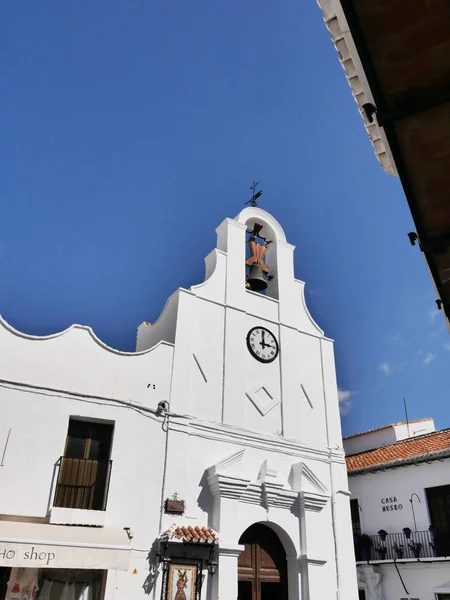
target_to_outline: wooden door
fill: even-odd
[[[287,568],[285,551],[277,535],[267,526],[256,524],[248,529],[241,538],[239,543],[244,545],[244,551],[240,554],[238,562],[238,600],[287,600]]]

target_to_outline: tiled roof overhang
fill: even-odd
[[[408,458],[400,459],[380,464],[357,468],[348,471],[348,476],[350,477],[358,475],[402,467],[413,464],[417,464],[450,458],[450,449],[444,450],[417,456],[413,456]]]
[[[387,156],[392,158],[390,172],[397,171],[404,189],[422,249],[449,324],[450,312],[450,53],[450,6],[447,0],[318,0],[356,98],[360,86],[365,94],[359,103],[367,121],[376,123]],[[357,88],[345,65],[345,58],[338,44],[340,34],[344,40],[350,59],[358,75]]]
[[[173,523],[169,529],[161,533],[159,537],[160,541],[175,542],[195,543],[204,544],[215,544],[219,542],[219,536],[212,528],[195,526],[188,525],[184,526]]]
[[[353,476],[371,472],[426,462],[430,462],[436,460],[441,460],[450,457],[450,430],[448,429],[403,440],[399,442],[352,455],[346,457],[347,470],[349,476]]]
[[[383,130],[374,120],[370,120],[364,110],[363,106],[374,101],[368,82],[344,14],[340,4],[339,0],[317,0],[322,11],[325,24],[330,33],[334,45],[337,51],[340,63],[343,69],[364,124],[376,156],[380,164],[386,172],[392,175],[397,175],[396,168]]]

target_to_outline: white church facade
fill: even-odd
[[[233,219],[226,219],[217,229],[217,247],[207,256],[205,281],[188,289],[178,289],[168,300],[158,322],[139,326],[136,353],[119,352],[104,345],[89,328],[76,325],[61,333],[44,337],[25,335],[0,321],[0,407],[0,599],[27,598],[41,600],[131,600],[149,597],[156,600],[358,600],[346,466],[342,443],[332,340],[314,323],[306,307],[303,282],[294,279],[294,249],[273,217],[259,208],[249,207]]]

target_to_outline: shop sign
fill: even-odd
[[[12,565],[19,557],[23,563],[23,561],[29,561],[31,566],[36,566],[36,562],[41,566],[48,566],[56,558],[56,554],[53,552],[48,552],[36,550],[34,545],[30,549],[21,551],[21,557],[17,556],[17,551],[9,547],[4,548],[0,547],[0,560],[3,559],[3,564],[7,565],[10,560]]]
[[[383,512],[387,512],[397,510],[402,510],[404,506],[400,503],[399,503],[396,496],[391,496],[393,497],[385,497],[381,499],[382,510]]]
[[[102,569],[127,570],[129,565],[129,556],[130,552],[129,548],[114,547],[72,546],[67,542],[48,545],[30,542],[8,542],[0,540],[0,567],[30,568],[89,569]]]

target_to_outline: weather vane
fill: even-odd
[[[259,199],[263,192],[262,190],[256,192],[256,188],[259,184],[259,182],[254,181],[250,189],[253,193],[251,199],[246,202],[245,205],[250,204],[251,207],[257,207],[257,200]]]

